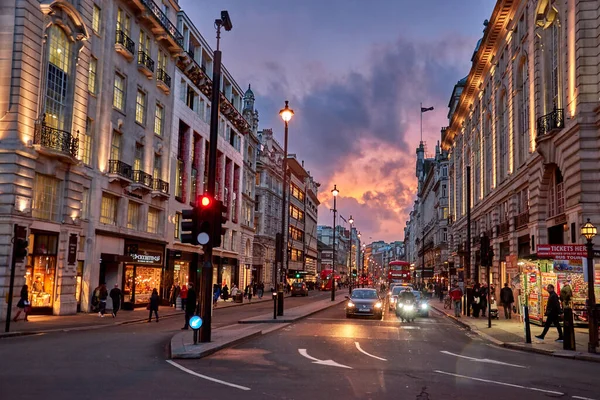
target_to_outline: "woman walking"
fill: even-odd
[[[20,299],[17,305],[18,311],[16,315],[13,319],[14,322],[17,322],[18,318],[23,310],[24,314],[24,321],[28,321],[28,313],[30,308],[30,304],[28,300],[28,287],[27,285],[23,285],[23,286],[20,293]]]
[[[152,312],[154,312],[156,318],[156,322],[160,321],[159,320],[158,313],[159,300],[159,296],[156,288],[154,288],[150,298],[150,301],[148,306],[149,312],[149,317],[148,322],[151,322],[152,316]]]

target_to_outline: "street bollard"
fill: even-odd
[[[283,316],[284,314],[284,291],[283,286],[281,283],[278,288],[277,295],[277,315],[279,316]]]
[[[190,326],[193,330],[193,341],[194,345],[198,345],[198,332],[201,326],[202,326],[202,319],[197,315],[195,315],[190,318],[189,324]]]
[[[273,304],[273,319],[277,319],[277,294],[274,290],[274,292],[272,292]]]
[[[575,351],[576,349],[575,333],[574,329],[573,312],[572,308],[568,307],[564,308],[564,312],[563,317],[564,321],[564,325],[563,350],[571,350]]]
[[[524,305],[526,306],[523,306],[523,317],[525,337],[525,343],[532,343],[530,326],[528,306]]]

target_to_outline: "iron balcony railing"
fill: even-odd
[[[133,40],[131,40],[127,34],[121,30],[117,30],[116,33],[116,43],[122,45],[128,51],[132,54],[134,53],[135,44],[134,44]]]
[[[141,65],[145,66],[150,71],[154,72],[154,62],[146,52],[140,50],[139,52],[138,50],[138,64]]]
[[[108,173],[113,174],[121,176],[130,180],[132,179],[133,171],[131,166],[119,160],[109,160],[109,164]]]
[[[529,221],[529,214],[528,212],[524,212],[514,217],[514,225],[517,229],[527,225]]]
[[[168,87],[170,88],[171,86],[171,77],[166,73],[164,69],[160,68],[157,71],[157,79],[162,82]]]
[[[51,127],[45,124],[43,119],[42,123],[35,126],[34,137],[34,144],[38,144],[43,147],[55,150],[71,156],[76,159],[79,147],[79,139],[72,136],[70,132],[69,132]]]
[[[560,129],[564,127],[564,109],[554,109],[553,111],[537,119],[537,137],[542,136],[550,133],[555,130]]]
[[[153,186],[153,180],[152,175],[149,174],[141,170],[133,170],[133,181],[137,183],[141,184],[147,187],[152,188]]]
[[[162,180],[157,178],[153,178],[153,190],[166,194],[168,194],[169,188],[169,184],[166,182]]]
[[[508,220],[506,220],[497,225],[497,235],[499,236],[505,234],[509,232],[510,225]]]
[[[157,19],[162,26],[169,34],[175,41],[179,46],[183,48],[183,36],[168,18],[154,1],[150,0],[142,0],[142,2],[148,9]]]

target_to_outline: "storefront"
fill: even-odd
[[[157,289],[161,293],[162,293],[164,250],[164,245],[137,241],[125,240],[125,253],[127,260],[124,265],[122,277],[124,302],[124,308],[129,308],[146,306],[150,299],[153,289]]]
[[[31,304],[33,313],[46,314],[52,314],[53,300],[55,296],[56,286],[56,274],[58,243],[58,233],[45,232],[32,230],[29,236],[29,244],[26,269],[25,282],[28,287]]]
[[[166,304],[169,300],[172,286],[178,286],[180,289],[183,285],[187,285],[191,282],[198,285],[199,281],[197,275],[197,271],[198,259],[202,257],[197,253],[189,252],[178,250],[167,249],[167,265],[163,279],[163,287],[161,296]]]
[[[213,283],[222,286],[226,284],[230,287],[232,287],[232,283],[237,285],[238,283],[243,284],[243,282],[240,282],[240,275],[238,265],[238,260],[234,258],[223,257],[213,256]]]

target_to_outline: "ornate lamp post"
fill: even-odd
[[[596,317],[596,304],[594,288],[594,258],[593,239],[597,233],[597,229],[588,218],[586,224],[581,229],[581,234],[586,238],[587,260],[588,290],[588,310],[589,332],[588,352],[595,353],[598,346],[598,327]]]
[[[332,267],[331,282],[332,286],[331,291],[331,301],[335,301],[335,284],[336,286],[335,277],[336,253],[335,250],[336,245],[335,241],[336,237],[336,215],[337,211],[336,206],[336,202],[337,196],[339,192],[336,185],[334,183],[334,187],[331,191],[334,200],[333,209],[333,240],[332,244],[333,254]]]

